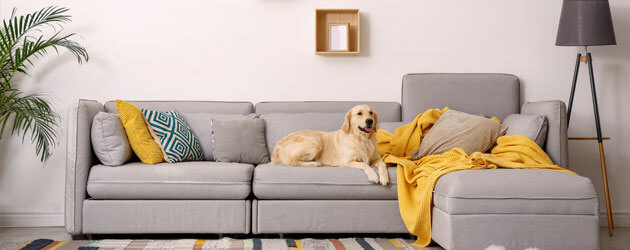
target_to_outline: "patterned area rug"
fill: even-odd
[[[242,249],[263,250],[271,249],[320,250],[341,250],[345,249],[352,250],[356,249],[381,250],[420,249],[410,245],[412,241],[399,238],[395,239],[373,238],[351,238],[329,239],[312,239],[310,238],[298,240],[288,239],[239,239],[224,238],[216,240],[200,240],[192,239],[170,240],[102,240],[55,241],[47,239],[40,239],[29,242],[17,249],[32,250],[38,250],[42,249],[49,250],[82,249],[80,250],[113,249],[179,249],[183,250],[188,249],[198,250],[205,249],[229,249],[238,250]]]

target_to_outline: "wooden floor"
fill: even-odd
[[[71,237],[65,233],[65,229],[62,227],[44,227],[40,228],[0,228],[0,242],[20,242],[43,238],[51,239],[59,241],[72,239]],[[623,250],[630,249],[630,228],[615,228],[615,237],[609,237],[608,235],[607,228],[601,228],[600,233],[600,245],[602,250],[610,250],[608,249]],[[435,249],[433,246],[429,249]]]

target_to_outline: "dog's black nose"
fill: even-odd
[[[372,125],[374,121],[372,120],[374,119],[368,118],[366,121],[366,125]]]

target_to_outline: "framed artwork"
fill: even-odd
[[[329,51],[349,51],[349,29],[350,31],[349,23],[345,23],[339,24],[331,23],[328,28],[329,36]]]

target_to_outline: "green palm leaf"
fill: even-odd
[[[57,140],[58,115],[52,110],[49,99],[37,94],[26,95],[14,87],[12,81],[14,76],[19,73],[27,74],[28,66],[33,66],[36,61],[44,57],[51,51],[58,53],[60,49],[65,49],[75,56],[79,64],[89,59],[86,49],[77,42],[71,39],[77,34],[63,34],[64,24],[71,21],[67,8],[51,6],[43,8],[37,11],[21,16],[16,16],[16,8],[8,20],[4,20],[0,26],[0,140],[10,120],[12,123],[10,133],[22,136],[23,142],[28,134],[35,145],[36,152],[42,161],[48,159]],[[53,32],[45,32],[50,29]]]

